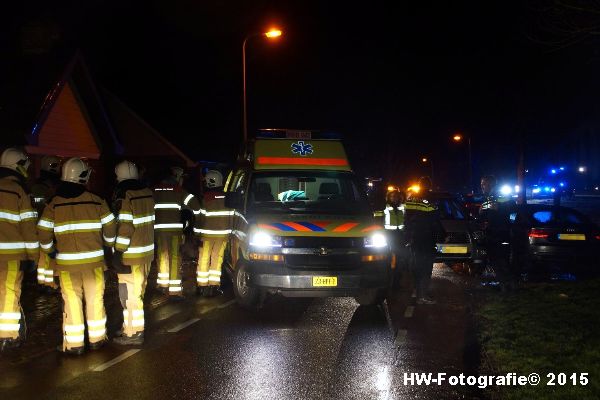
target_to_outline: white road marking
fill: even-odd
[[[175,315],[180,313],[182,311],[180,310],[175,309],[173,310],[165,313],[161,315],[159,313],[160,317],[155,319],[157,320],[155,321],[162,321],[170,318]]]
[[[405,309],[404,317],[407,318],[411,318],[413,316],[415,307],[413,306],[407,306],[406,311]]]
[[[416,298],[416,289],[414,289],[411,295],[412,298]]]
[[[227,307],[235,303],[237,301],[233,300],[231,300],[227,302],[219,305],[220,306],[217,306],[218,309],[222,309]]]
[[[199,321],[201,319],[197,318],[192,318],[194,319],[189,320],[178,325],[168,330],[167,332],[172,333],[176,333],[185,328]]]
[[[403,329],[399,329],[396,336],[394,341],[394,345],[395,347],[399,347],[403,342],[405,342],[407,335],[407,330]]]
[[[132,356],[141,350],[142,349],[130,349],[121,355],[109,361],[94,368],[93,369],[94,372],[101,372],[122,361]]]

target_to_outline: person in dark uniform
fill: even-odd
[[[510,228],[509,217],[510,211],[515,203],[512,198],[499,195],[496,188],[497,184],[496,178],[492,175],[487,175],[481,178],[481,188],[484,199],[480,211],[480,219],[482,223],[486,239],[486,248],[490,265],[493,269],[500,286],[503,291],[514,288],[516,275],[510,270],[509,257],[509,252]]]
[[[435,254],[436,236],[444,233],[440,220],[437,208],[431,203],[429,194],[431,191],[431,180],[427,177],[422,177],[419,182],[420,192],[412,195],[405,204],[405,232],[407,244],[410,250],[411,264],[415,282],[417,299],[417,304],[436,304],[435,300],[428,296],[427,293],[431,279]]]

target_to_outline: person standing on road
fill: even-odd
[[[186,191],[183,187],[184,170],[179,167],[172,167],[168,176],[154,189],[155,215],[156,220],[154,225],[156,246],[158,253],[158,271],[157,284],[159,288],[168,294],[171,299],[176,300],[183,299],[182,275],[181,270],[181,248],[185,239],[184,231],[185,225],[191,222],[183,216],[182,210],[186,209],[191,210],[195,216],[200,215],[200,204],[196,197]]]
[[[220,287],[222,264],[228,237],[231,231],[229,224],[234,211],[226,208],[224,202],[225,195],[223,189],[223,176],[218,170],[208,170],[205,176],[206,192],[205,190],[202,213],[203,217],[200,221],[200,228],[194,228],[194,232],[200,236],[202,242],[199,252],[199,260],[197,272],[197,284],[202,294],[207,297],[214,296]]]
[[[42,158],[41,162],[40,175],[32,187],[32,191],[33,203],[40,217],[42,213],[50,198],[52,198],[60,181],[60,158],[56,156],[48,155]],[[44,290],[56,291],[58,288],[54,278],[55,260],[51,259],[46,252],[40,252],[37,270],[37,278],[38,282]]]
[[[104,295],[105,283],[104,276],[105,262],[103,245],[110,248],[114,245],[116,233],[115,218],[102,198],[86,190],[86,185],[90,177],[91,169],[86,162],[79,158],[72,158],[66,161],[62,169],[61,182],[54,196],[44,210],[42,218],[37,222],[41,249],[55,259],[63,301],[63,343],[57,350],[68,354],[79,355],[84,353],[86,324],[90,350],[100,349],[106,342],[106,317],[104,305]],[[85,319],[83,307],[85,301]]]
[[[487,175],[481,178],[481,188],[484,199],[480,211],[480,218],[483,223],[483,227],[485,235],[487,252],[489,261],[503,290],[511,289],[514,285],[514,274],[511,272],[509,263],[510,241],[510,234],[509,213],[512,206],[514,206],[514,202],[511,198],[498,195],[496,187],[497,183],[496,178],[492,175]]]
[[[418,195],[411,196],[405,205],[405,230],[407,243],[410,249],[411,263],[415,281],[417,300],[417,304],[436,304],[435,300],[427,295],[432,273],[435,256],[436,236],[443,235],[443,228],[440,221],[437,208],[431,202],[429,196],[431,189],[431,180],[427,177],[422,177],[419,182],[420,191]]]
[[[0,351],[16,347],[21,343],[24,324],[20,304],[21,285],[23,278],[22,263],[28,260],[32,262],[37,261],[39,249],[39,244],[35,226],[37,218],[37,214],[33,208],[25,183],[30,161],[25,153],[15,148],[7,148],[0,157]]]
[[[119,295],[120,301],[123,308],[123,327],[121,335],[112,340],[116,343],[122,345],[142,345],[144,340],[144,305],[143,300],[150,266],[154,258],[154,222],[155,218],[153,192],[144,184],[138,180],[139,176],[137,166],[129,161],[124,161],[116,165],[115,172],[118,183],[113,194],[113,209],[117,217],[117,235],[112,262],[112,267],[118,275]]]
[[[388,236],[393,256],[392,264],[394,268],[394,287],[399,283],[399,269],[404,266],[407,259],[406,252],[404,228],[405,216],[405,194],[396,189],[388,192],[386,196],[386,201],[385,208],[381,211],[375,212],[375,217],[383,218],[383,224]]]

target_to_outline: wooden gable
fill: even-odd
[[[70,79],[64,85],[55,101],[47,112],[47,116],[39,129],[37,146],[28,146],[27,150],[34,154],[53,154],[65,157],[84,157],[92,159],[99,159],[101,151],[95,136],[84,105],[77,95],[76,89]]]

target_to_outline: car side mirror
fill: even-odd
[[[229,192],[225,194],[225,206],[228,208],[235,209],[239,209],[243,208],[243,198],[242,193],[236,192]]]

